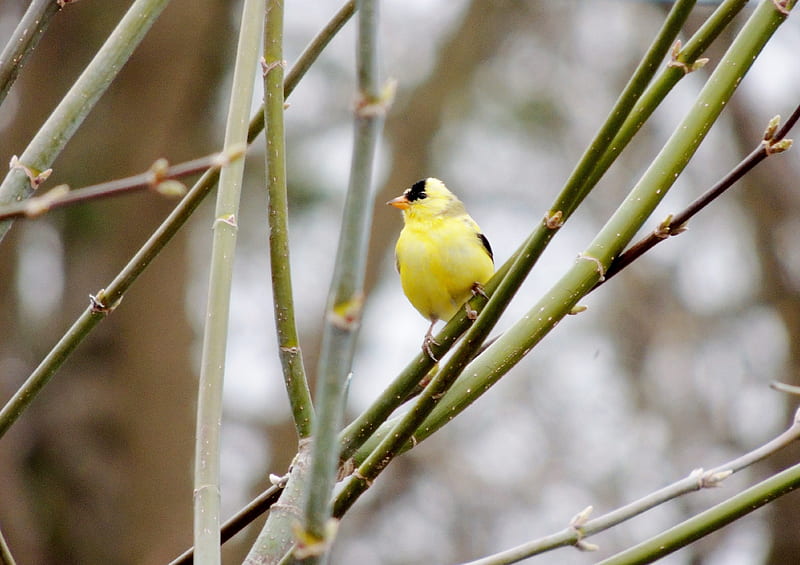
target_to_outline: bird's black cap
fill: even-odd
[[[410,188],[406,190],[405,195],[408,201],[411,202],[423,199],[427,197],[425,190],[426,184],[426,178],[413,184]]]

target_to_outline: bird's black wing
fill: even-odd
[[[477,235],[483,246],[489,255],[492,260],[493,260],[493,254],[490,243],[485,235],[481,233],[478,233]]]

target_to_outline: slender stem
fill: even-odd
[[[0,54],[0,104],[1,106],[25,62],[37,45],[53,17],[61,8],[55,0],[32,0],[14,31]]]
[[[271,274],[275,320],[284,381],[289,398],[296,430],[300,439],[310,437],[313,418],[313,409],[296,328],[291,276],[288,228],[288,206],[285,149],[284,116],[283,36],[284,0],[269,0],[266,10],[264,52],[264,80],[265,102],[264,106],[266,145],[266,179],[268,195],[268,214]]]
[[[23,218],[32,219],[37,218],[51,210],[95,200],[107,198],[143,190],[150,190],[170,196],[171,192],[165,194],[163,182],[203,172],[211,168],[219,166],[243,155],[243,148],[228,155],[222,153],[189,161],[173,166],[168,166],[164,160],[157,161],[148,172],[128,177],[69,191],[65,185],[61,185],[66,191],[58,187],[38,197],[32,197],[22,202],[0,207],[0,220],[15,218]]]
[[[572,545],[580,546],[587,537],[604,531],[677,497],[706,488],[716,487],[729,476],[777,452],[800,439],[800,420],[796,417],[790,428],[762,446],[735,459],[706,471],[698,468],[688,476],[647,495],[633,502],[597,518],[588,520],[588,512],[584,512],[586,518],[558,532],[478,560],[472,561],[464,565],[502,565],[515,562],[561,547]]]
[[[306,499],[303,536],[309,562],[318,562],[325,559],[329,548],[328,524],[331,514],[331,496],[339,453],[337,437],[342,421],[346,383],[351,367],[363,304],[363,286],[369,230],[372,217],[372,177],[378,137],[382,128],[387,100],[383,99],[378,74],[378,3],[370,0],[357,2],[359,13],[358,26],[357,57],[359,101],[355,110],[355,132],[349,184],[331,289],[329,296],[319,364],[316,400],[318,412],[314,427],[312,455],[308,490]]]
[[[69,140],[129,58],[169,0],[135,0],[116,28],[37,133],[19,158],[20,164],[37,174],[48,169]],[[34,190],[26,172],[20,168],[12,168],[0,185],[0,206],[27,198]],[[11,221],[1,221],[0,226],[0,242],[10,228]]]
[[[284,98],[288,98],[304,75],[329,43],[350,19],[355,11],[355,0],[348,0],[317,35],[313,39],[300,55],[290,71],[286,75],[284,87]],[[261,132],[264,128],[264,110],[258,110],[251,120],[248,135],[248,142],[252,142]]]
[[[205,197],[214,187],[219,177],[219,167],[213,167],[204,174],[147,241],[108,285],[93,296],[89,306],[76,320],[18,390],[0,411],[0,439],[53,376],[63,363],[100,321],[117,306],[127,291],[189,218]],[[315,37],[303,53],[297,65],[287,75],[284,87],[284,97],[288,97],[311,64],[352,14],[352,2],[348,2],[334,17],[332,21]],[[263,112],[259,112],[251,119],[248,131],[248,143],[252,142],[262,129],[264,122]]]
[[[210,564],[220,563],[220,430],[222,415],[223,384],[233,266],[238,227],[237,220],[245,160],[241,159],[221,168],[214,223],[208,296],[198,392],[194,492],[194,536],[195,554],[199,563]],[[226,151],[245,144],[247,139],[248,116],[252,102],[254,87],[253,77],[258,67],[262,26],[261,14],[264,10],[265,0],[245,0],[242,10],[242,16],[226,126],[224,145]]]
[[[682,0],[674,4],[659,32],[602,126],[551,207],[551,216],[560,211],[552,223],[543,222],[530,236],[519,250],[498,271],[488,284],[486,290],[491,299],[482,312],[481,317],[496,322],[558,229],[594,185],[589,185],[584,181],[595,165],[599,156],[613,150],[614,146],[610,141],[621,127],[628,121],[637,102],[668,51],[695,2],[694,0]],[[421,379],[433,366],[433,361],[425,354],[419,354],[367,409],[342,434],[342,458],[349,458],[408,396]],[[435,339],[440,345],[433,348],[439,359],[469,326],[470,322],[463,313],[449,322]],[[482,297],[475,297],[471,306],[476,307],[482,303]]]
[[[772,138],[763,141],[744,159],[717,183],[678,214],[671,216],[650,234],[633,245],[613,261],[607,272],[604,280],[598,282],[595,288],[599,287],[648,251],[669,237],[682,233],[688,221],[708,205],[718,198],[749,172],[768,157],[778,153],[774,148],[781,144],[790,130],[800,118],[800,105],[798,105],[789,119]]]
[[[675,551],[715,531],[784,495],[800,487],[800,463],[784,471],[773,476],[715,506],[652,538],[601,562],[600,565],[632,565],[642,563],[650,563]]]

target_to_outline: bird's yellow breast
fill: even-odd
[[[466,214],[462,216],[437,217],[422,219],[408,218],[396,245],[397,262],[403,289],[411,303],[422,315],[431,320],[449,320],[470,296],[474,283],[484,284],[490,279],[494,271],[493,261],[479,237],[480,230],[475,222]]]

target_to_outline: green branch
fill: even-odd
[[[329,294],[317,378],[317,417],[315,421],[309,483],[306,496],[304,522],[295,558],[317,563],[328,553],[330,540],[331,494],[335,479],[339,448],[338,437],[344,410],[344,394],[353,356],[363,305],[363,286],[369,233],[372,217],[372,177],[377,144],[390,94],[381,91],[378,73],[378,3],[370,0],[358,2],[359,16],[357,50],[358,103],[355,112],[354,148],[351,164],[350,178],[331,289]]]
[[[268,214],[271,276],[273,293],[274,312],[280,357],[285,385],[289,398],[296,430],[300,439],[310,437],[313,420],[313,409],[297,333],[292,289],[288,227],[288,206],[284,122],[283,29],[284,11],[283,0],[269,0],[266,12],[263,68],[265,99],[264,107],[266,144],[266,177],[268,196]]]
[[[194,482],[194,535],[195,557],[199,563],[208,564],[220,563],[220,431],[222,415],[223,382],[227,344],[231,286],[238,226],[238,212],[244,169],[244,159],[240,159],[221,169],[214,222],[208,295],[198,389]],[[242,145],[247,141],[247,121],[252,101],[254,88],[253,78],[258,67],[262,22],[265,0],[245,0],[242,10],[242,16],[224,140],[225,150]]]
[[[650,563],[675,551],[715,531],[784,495],[800,487],[800,463],[738,494],[700,514],[652,538],[599,563],[599,565],[630,565]]]

